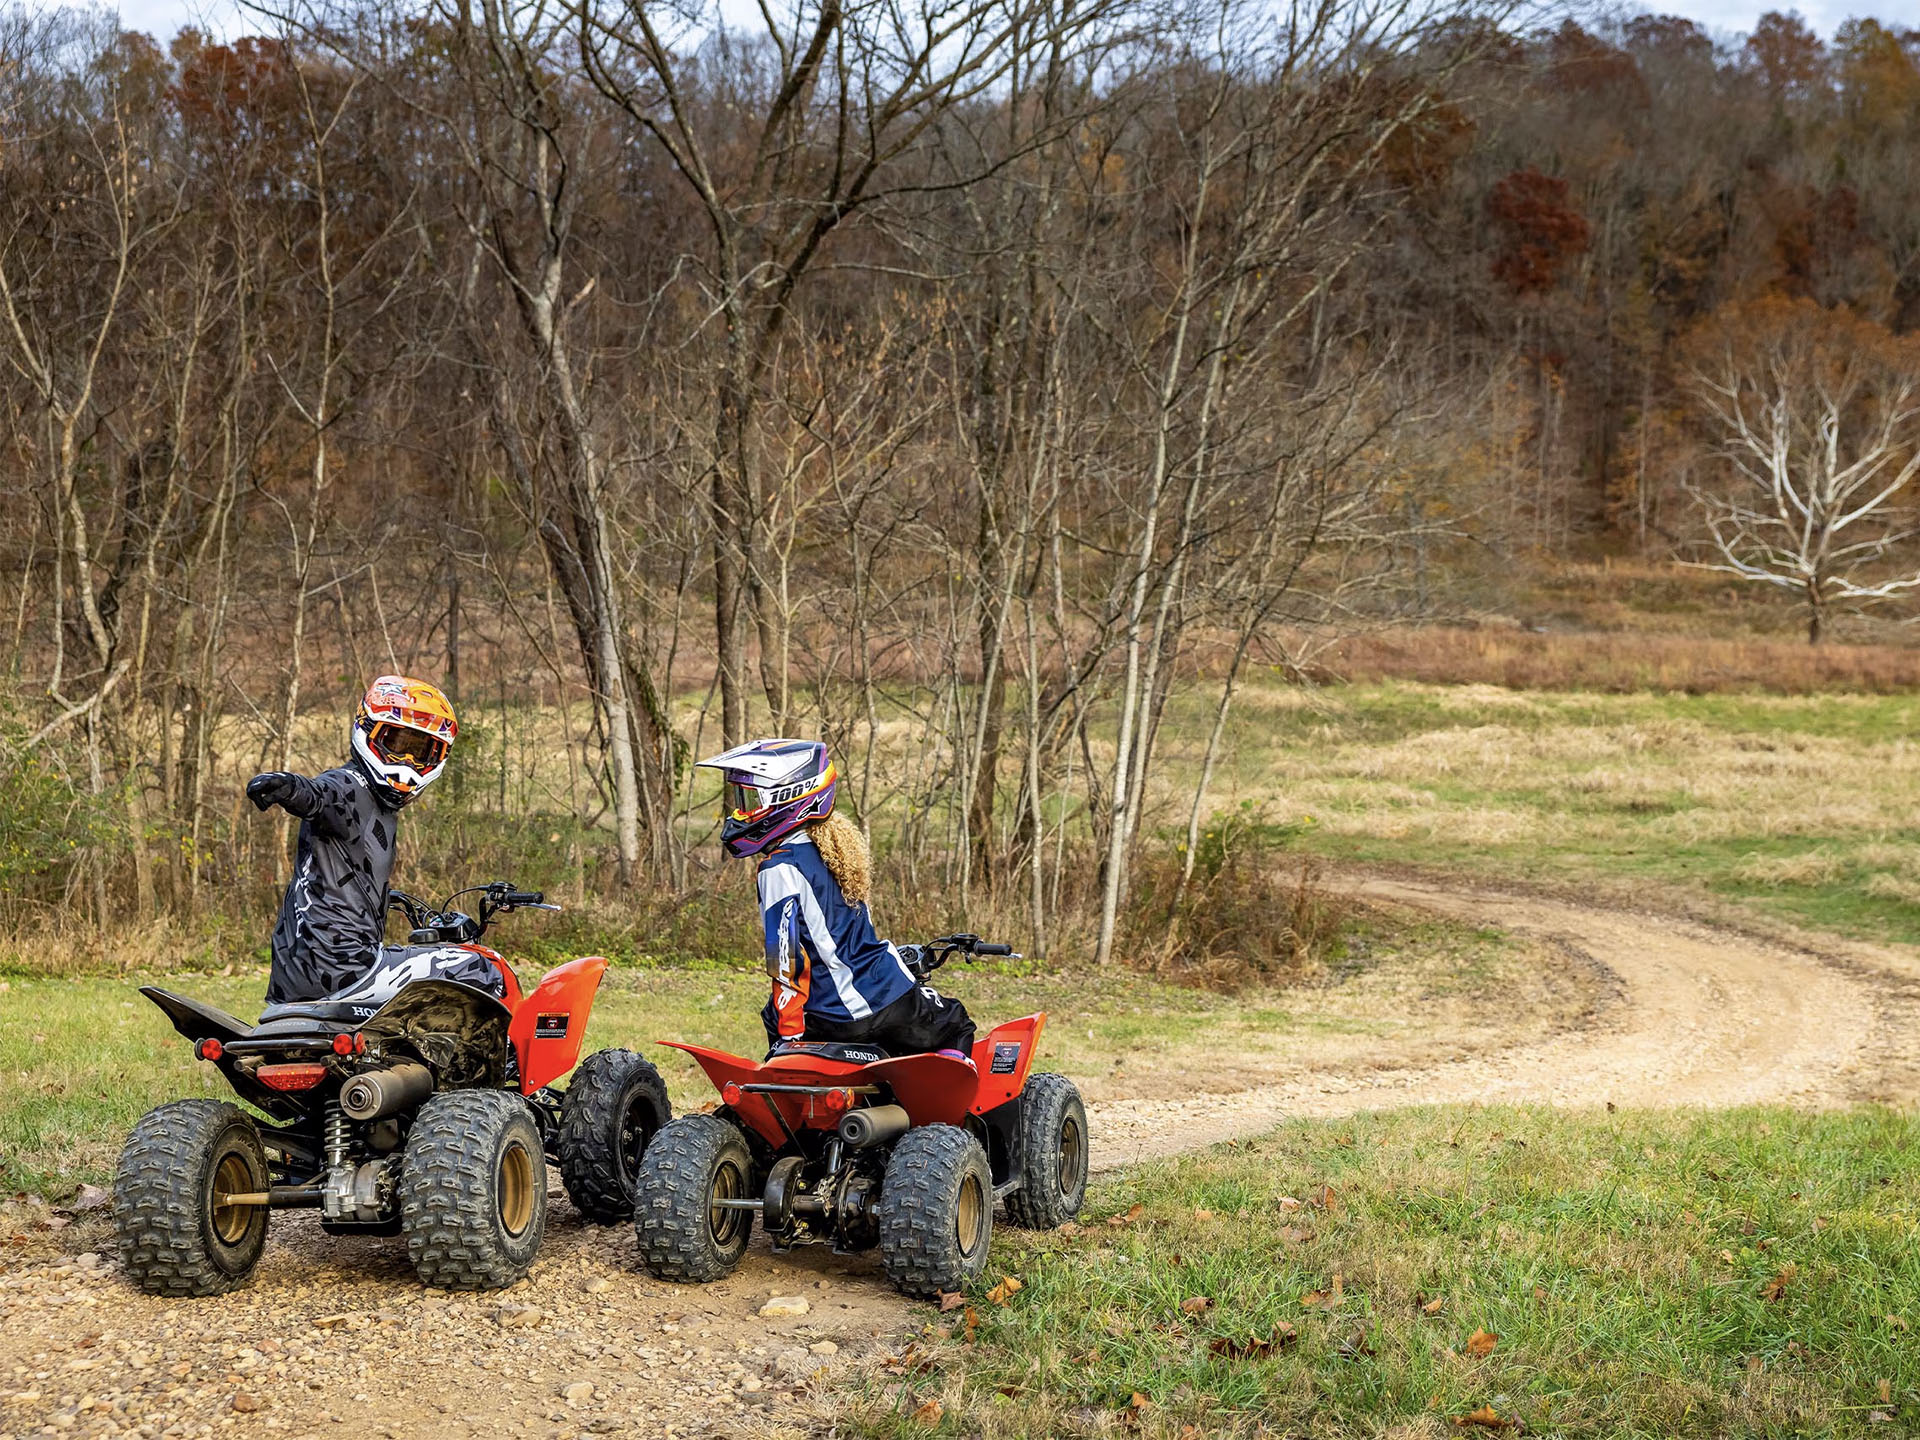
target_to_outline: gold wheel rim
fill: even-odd
[[[503,1153],[498,1166],[497,1183],[501,1223],[508,1235],[517,1237],[525,1233],[532,1223],[534,1207],[534,1177],[532,1161],[524,1145],[514,1141]]]
[[[981,1240],[982,1220],[988,1211],[984,1191],[977,1175],[970,1173],[963,1178],[956,1208],[955,1232],[960,1251],[970,1257],[979,1247]]]
[[[1060,1195],[1071,1195],[1080,1182],[1082,1142],[1080,1125],[1076,1118],[1069,1116],[1063,1120],[1060,1136],[1060,1151],[1058,1159],[1058,1183]]]
[[[250,1167],[242,1153],[230,1152],[222,1157],[216,1169],[212,1186],[212,1221],[215,1234],[222,1243],[229,1246],[237,1245],[246,1235],[252,1223],[255,1206],[233,1204],[229,1196],[251,1193],[257,1190]]]
[[[722,1206],[717,1202],[741,1198],[744,1191],[744,1178],[736,1164],[727,1159],[716,1167],[710,1188],[709,1226],[712,1243],[721,1248],[729,1247],[738,1240],[742,1221],[747,1212]]]

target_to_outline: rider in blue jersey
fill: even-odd
[[[762,1013],[771,1046],[799,1039],[863,1043],[897,1054],[942,1052],[969,1059],[975,1028],[963,1006],[915,978],[916,948],[898,946],[877,936],[869,911],[870,863],[866,845],[856,826],[833,810],[837,775],[824,743],[773,738],[739,746],[699,763],[723,771],[726,787],[723,844],[731,856],[761,856],[758,885],[772,993]]]

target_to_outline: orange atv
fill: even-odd
[[[136,1125],[121,1155],[114,1187],[114,1213],[125,1270],[143,1290],[160,1295],[212,1295],[245,1282],[262,1254],[273,1209],[317,1209],[327,1233],[402,1235],[421,1281],[445,1289],[487,1289],[509,1285],[528,1272],[545,1234],[548,1160],[558,1165],[569,1195],[588,1219],[609,1224],[632,1215],[634,1177],[648,1139],[671,1118],[665,1086],[653,1065],[629,1050],[600,1050],[575,1067],[606,960],[592,956],[561,964],[524,995],[512,967],[478,942],[496,916],[521,908],[555,909],[538,894],[499,881],[479,889],[478,915],[428,907],[397,891],[390,901],[412,924],[411,945],[480,955],[499,969],[504,996],[431,974],[434,949],[400,951],[391,976],[376,974],[337,998],[267,1007],[256,1025],[155,986],[142,990],[259,1116],[224,1099],[185,1099],[153,1109]],[[571,1070],[574,1078],[563,1093],[547,1087]]]
[[[1054,1228],[1079,1213],[1089,1170],[1085,1108],[1073,1083],[1060,1074],[1028,1072],[1047,1017],[1040,1013],[999,1025],[976,1043],[970,1061],[944,1053],[891,1056],[865,1043],[786,1041],[761,1062],[694,1045],[673,1044],[699,1063],[725,1102],[716,1113],[686,1115],[664,1126],[648,1145],[637,1180],[634,1218],[641,1256],[651,1274],[664,1279],[710,1283],[727,1275],[743,1256],[756,1214],[776,1253],[809,1243],[830,1243],[838,1253],[877,1247],[886,1276],[904,1293],[925,1299],[958,1289],[986,1265],[995,1201],[1005,1201],[1008,1220],[1025,1228]],[[1011,949],[963,933],[921,947],[917,971],[922,979],[953,956],[1012,955]]]

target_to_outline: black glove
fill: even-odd
[[[283,804],[294,795],[296,777],[286,772],[268,772],[254,776],[246,785],[246,796],[262,812],[277,804]]]

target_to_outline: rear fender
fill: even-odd
[[[226,1012],[200,1002],[157,987],[148,986],[140,988],[140,993],[164,1012],[177,1032],[190,1041],[211,1038],[226,1042],[237,1038],[253,1027]]]
[[[913,1126],[933,1124],[961,1125],[975,1104],[983,1076],[965,1061],[935,1052],[894,1058],[864,1067],[860,1074],[864,1081],[889,1085],[897,1103],[905,1107]]]
[[[508,1034],[519,1062],[521,1089],[530,1095],[575,1067],[585,1036],[594,998],[608,962],[604,957],[591,956],[570,961],[547,973],[533,991],[529,992],[514,1010]]]
[[[195,1044],[204,1039],[215,1039],[225,1044],[246,1034],[252,1027],[228,1013],[190,998],[156,987],[141,987],[140,993],[162,1010],[179,1034]],[[290,1095],[271,1090],[238,1068],[233,1057],[224,1056],[214,1063],[238,1096],[277,1119],[292,1120],[304,1114],[304,1105]]]
[[[722,1051],[680,1042],[660,1042],[692,1056],[718,1091],[724,1093],[730,1082],[742,1085],[767,1084],[827,1088],[880,1083],[879,1066],[857,1066],[820,1057],[791,1054],[763,1063]],[[730,1113],[778,1152],[790,1149],[790,1140],[774,1109],[792,1131],[830,1131],[838,1125],[839,1112],[831,1111],[814,1096],[803,1094],[762,1094],[744,1097]]]
[[[978,1074],[978,1091],[972,1102],[973,1113],[985,1114],[1019,1095],[1023,1090],[1047,1017],[1042,1013],[1020,1018],[995,1027],[974,1045],[973,1058]]]

